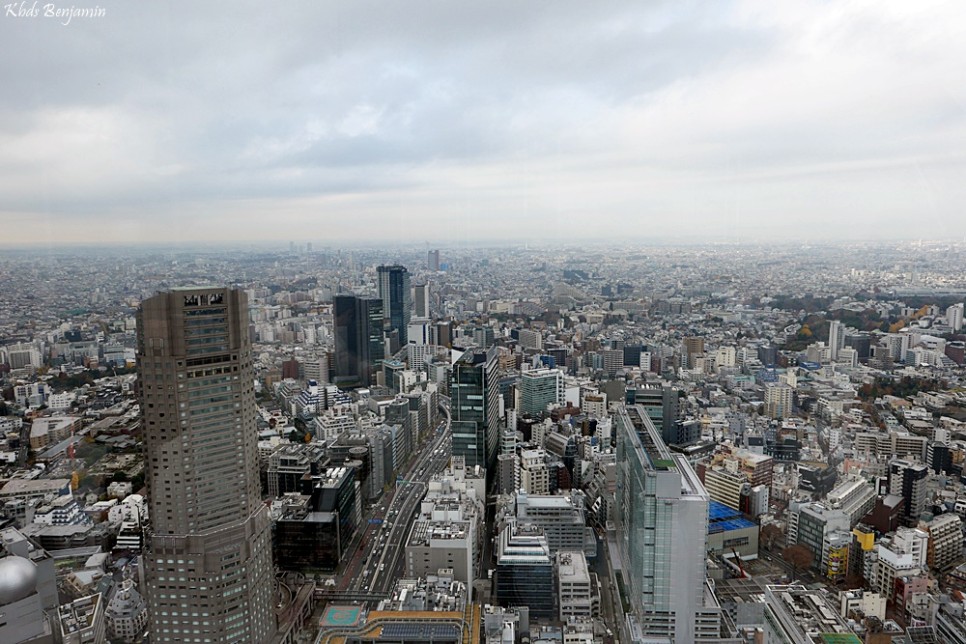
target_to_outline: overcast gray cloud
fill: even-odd
[[[746,239],[966,236],[966,151],[966,5],[960,2],[538,2],[291,2],[263,5],[107,0],[102,18],[75,17],[65,26],[55,18],[0,15],[0,40],[11,58],[0,69],[0,242],[177,240],[183,238],[446,241],[592,237],[706,237]]]

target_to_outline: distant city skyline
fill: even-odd
[[[66,24],[42,17],[0,15],[0,39],[22,59],[0,70],[0,244],[258,242],[312,238],[315,243],[431,243],[442,247],[496,241],[637,239],[748,242],[911,238],[966,239],[964,168],[966,164],[966,96],[960,82],[966,57],[966,4],[948,2],[767,3],[734,1],[701,6],[667,2],[622,4],[493,2],[480,5],[364,2],[292,3],[243,11],[229,4],[116,3],[96,17],[76,17]]]

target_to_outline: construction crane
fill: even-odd
[[[732,552],[734,555],[741,577],[741,578],[745,578],[749,576],[744,570],[741,558],[734,547],[732,547]]]

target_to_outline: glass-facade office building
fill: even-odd
[[[495,581],[495,591],[498,602],[504,607],[527,606],[531,616],[553,620],[558,612],[555,603],[554,568],[546,538],[541,529],[534,526],[510,524],[506,526],[497,541]]]
[[[353,295],[338,295],[333,298],[333,327],[335,350],[335,370],[336,384],[346,387],[358,386],[367,387],[374,383],[376,373],[385,355],[383,327],[384,302],[380,299],[360,297]]]
[[[627,616],[626,637],[630,642],[649,637],[671,638],[676,642],[691,642],[718,638],[720,634],[720,608],[706,581],[706,567],[709,497],[697,476],[684,456],[670,452],[643,406],[623,407],[616,417],[618,546],[622,577],[629,596],[630,612]]]
[[[383,303],[384,309],[383,313],[390,329],[398,332],[400,346],[404,347],[408,342],[408,328],[413,308],[410,277],[407,269],[402,265],[377,266],[379,296]]]
[[[497,349],[493,347],[488,350],[471,350],[463,354],[453,366],[450,385],[451,407],[452,452],[454,456],[463,456],[467,467],[480,466],[488,469],[488,479],[495,465],[498,446],[499,422],[499,366]]]

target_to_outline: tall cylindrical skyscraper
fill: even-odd
[[[143,563],[147,586],[151,640],[161,642],[266,642],[276,632],[269,514],[260,497],[255,419],[256,415],[246,293],[237,289],[213,287],[171,290],[144,300],[138,312],[138,360],[150,514]]]

